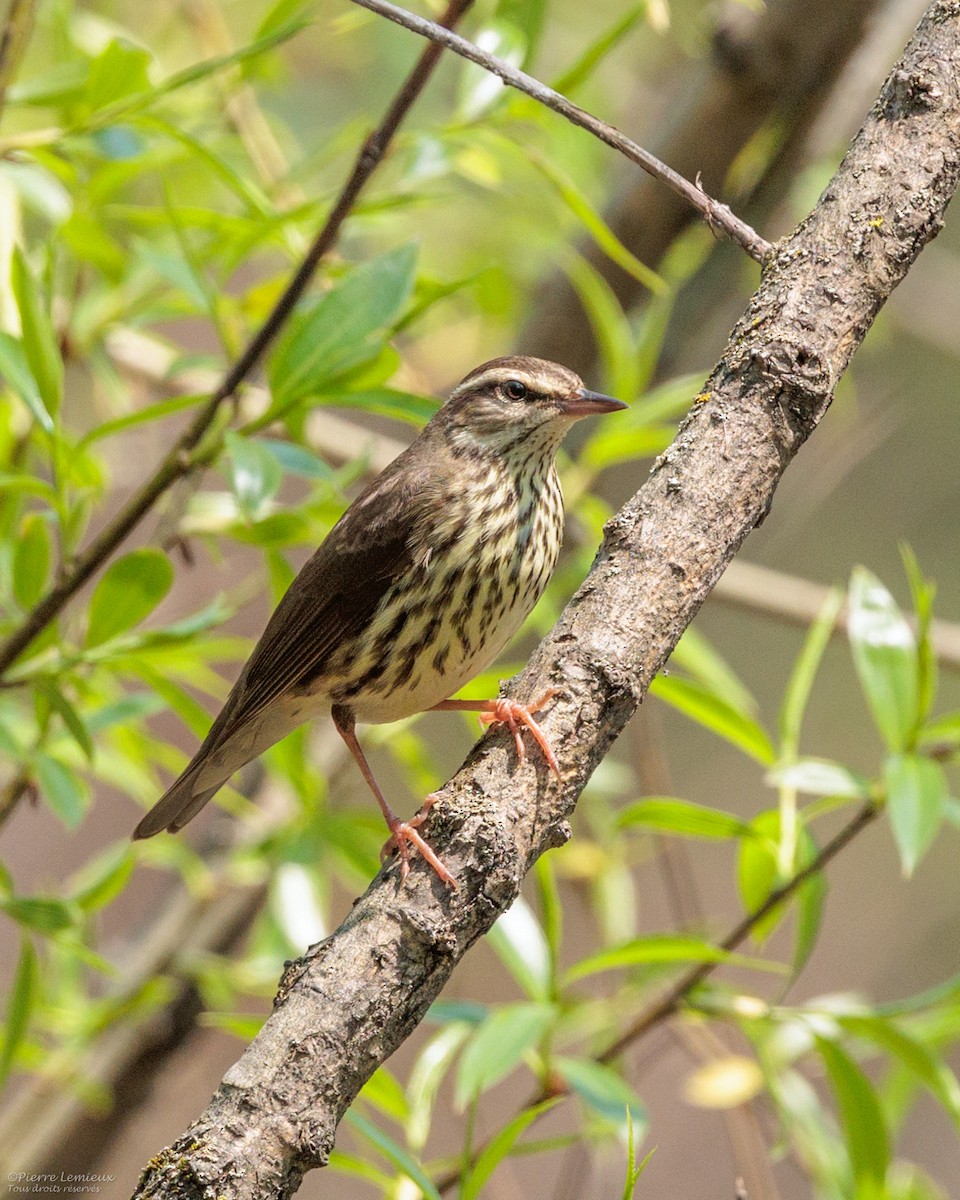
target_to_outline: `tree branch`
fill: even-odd
[[[398,7],[386,0],[352,0],[357,4],[447,48],[501,78],[504,83],[526,94],[609,145],[680,196],[699,213],[711,229],[721,231],[759,263],[763,264],[772,249],[771,245],[723,204],[709,196],[697,183],[692,183],[614,127],[580,108],[563,95],[531,76],[435,23]]]
[[[338,931],[286,971],[271,1016],[190,1130],[148,1164],[136,1195],[194,1200],[213,1194],[232,1200],[292,1195],[306,1171],[327,1161],[339,1120],[367,1078],[414,1029],[464,953],[516,899],[524,873],[544,851],[568,839],[567,820],[583,788],[744,538],[768,513],[779,478],[830,405],[834,388],[880,308],[929,240],[937,234],[960,175],[960,0],[934,0],[818,206],[768,262],[757,290],[692,410],[642,488],[607,525],[603,545],[588,577],[511,690],[521,700],[556,684],[565,688],[542,721],[560,759],[562,781],[555,784],[533,759],[515,763],[510,735],[500,730],[486,735],[432,809],[430,839],[461,885],[452,894],[420,863],[402,887],[395,863],[380,873]]]
[[[74,595],[106,561],[174,483],[208,460],[198,447],[225,403],[234,397],[283,326],[306,289],[322,259],[335,244],[341,228],[371,176],[383,160],[396,131],[425,86],[443,50],[439,45],[429,44],[395,96],[379,125],[366,139],[356,159],[350,175],[325,222],[275,306],[231,368],[153,474],[80,554],[62,565],[58,581],[0,645],[0,676],[5,674],[34,638],[55,619]],[[450,0],[442,20],[454,25],[473,0]]]

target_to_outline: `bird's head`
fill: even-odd
[[[627,408],[621,401],[588,390],[574,372],[556,363],[528,356],[508,356],[486,362],[468,374],[456,387],[439,415],[456,440],[469,439],[494,451],[531,442],[555,449],[572,423],[584,417]]]

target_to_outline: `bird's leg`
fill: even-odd
[[[521,727],[527,728],[541,749],[549,767],[556,777],[560,778],[559,764],[546,736],[533,718],[533,714],[540,712],[552,698],[564,689],[558,688],[549,688],[534,702],[528,705],[506,698],[487,700],[463,700],[449,699],[432,706],[432,710],[449,710],[477,712],[482,726],[498,723],[504,723],[514,736],[518,759],[522,763],[525,757],[525,749],[521,734]]]
[[[458,884],[428,844],[417,831],[417,827],[424,821],[435,798],[431,796],[415,817],[406,823],[393,812],[382,793],[356,736],[354,719],[349,710],[339,706],[334,706],[331,713],[335,727],[350,750],[380,807],[391,834],[381,852],[381,862],[392,849],[396,849],[401,860],[401,878],[405,879],[409,870],[410,851],[408,843],[412,843],[444,883],[456,889]]]

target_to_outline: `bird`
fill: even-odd
[[[487,701],[450,698],[498,656],[540,598],[557,562],[565,517],[555,456],[568,430],[579,419],[627,408],[623,402],[587,389],[573,370],[535,357],[513,355],[486,361],[464,377],[415,439],[350,505],[284,594],[194,758],[133,831],[136,840],[185,827],[236,771],[301,724],[329,713],[378,803],[391,833],[380,858],[397,851],[405,880],[413,846],[447,886],[457,887],[455,878],[419,832],[434,797],[408,822],[396,816],[380,789],[356,735],[356,723],[390,723],[426,710],[476,711],[482,724],[503,723],[513,732],[518,760],[524,757],[523,729],[536,740],[550,769],[559,777],[557,758],[534,717],[557,694],[553,687],[529,706],[504,697]]]

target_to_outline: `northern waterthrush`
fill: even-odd
[[[518,756],[524,756],[520,728],[528,727],[555,773],[560,774],[553,752],[532,717],[554,692],[529,707],[510,700],[451,700],[447,698],[497,657],[536,603],[555,568],[563,531],[563,505],[554,456],[574,420],[627,407],[619,401],[587,390],[573,371],[539,359],[515,356],[489,361],[466,376],[413,443],[351,505],[285,593],[196,756],[134,831],[138,839],[185,826],[238,769],[299,725],[328,711],[377,799],[392,834],[384,850],[398,849],[405,877],[412,843],[448,885],[455,881],[417,830],[431,801],[409,823],[399,820],[385,801],[356,738],[355,722],[388,723],[430,708],[478,711],[483,722],[505,722],[514,733]]]

